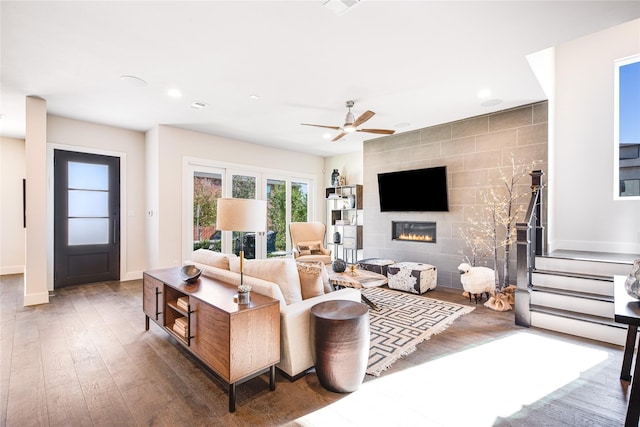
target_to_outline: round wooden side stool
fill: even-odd
[[[357,390],[364,379],[368,362],[370,342],[370,335],[369,312],[367,306],[361,303],[347,300],[335,300],[318,303],[311,308],[311,317],[310,322],[313,352],[316,371],[320,384],[331,391],[343,393]]]

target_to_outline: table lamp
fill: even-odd
[[[217,201],[217,214],[216,229],[224,231],[232,231],[241,232],[240,269],[241,280],[240,281],[240,286],[244,286],[243,275],[244,247],[244,232],[266,232],[267,206],[266,201],[253,199],[227,198],[219,198]]]

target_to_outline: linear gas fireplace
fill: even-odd
[[[436,243],[436,222],[398,221],[392,221],[392,240],[424,242],[431,243]]]

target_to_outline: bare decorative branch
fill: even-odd
[[[530,164],[516,161],[511,153],[509,167],[498,167],[499,177],[484,190],[480,192],[479,197],[482,202],[481,206],[474,210],[474,214],[460,230],[460,234],[471,254],[471,259],[465,254],[464,260],[473,266],[481,258],[491,255],[495,272],[496,288],[499,292],[503,287],[509,286],[510,279],[509,268],[509,262],[511,247],[515,239],[515,224],[524,212],[525,208],[524,202],[529,192],[523,191],[518,191],[518,185],[533,167],[535,162]],[[500,283],[499,270],[499,256],[501,251],[503,252],[502,263],[502,286]]]

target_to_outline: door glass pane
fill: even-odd
[[[217,252],[221,252],[221,232],[216,230],[217,210],[217,199],[222,197],[222,186],[223,182],[221,174],[215,173],[195,172],[194,175],[193,232],[194,250],[201,248],[209,249]]]
[[[95,191],[73,190],[68,190],[68,217],[108,217],[108,197],[109,193],[105,191]]]
[[[256,199],[256,177],[251,176],[233,175],[232,180],[232,197],[237,198],[252,199]]]
[[[109,244],[109,192],[108,165],[104,164],[83,163],[68,161],[67,183],[68,187],[67,194],[68,246]]]
[[[232,197],[237,198],[252,199],[256,199],[256,186],[257,180],[254,176],[232,175]],[[244,257],[247,259],[255,259],[255,233],[247,232],[243,233],[234,231],[232,232],[233,246],[233,252],[237,255],[239,255],[241,249],[244,248]]]
[[[291,205],[291,222],[308,222],[308,193],[309,187],[308,183],[300,182],[292,182],[291,197],[292,198]]]
[[[267,258],[274,252],[286,250],[286,182],[282,180],[267,179],[267,232],[266,234]]]
[[[94,164],[74,162],[68,162],[68,187],[76,189],[99,190],[108,190],[108,165],[102,164]]]
[[[80,245],[109,244],[109,218],[72,218],[68,220],[68,242],[69,246]]]

